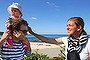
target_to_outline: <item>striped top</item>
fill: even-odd
[[[2,59],[4,60],[8,59],[13,60],[24,60],[24,50],[23,46],[21,42],[13,42],[13,48],[8,48],[8,45],[5,43],[7,42],[5,42],[2,47],[1,54]]]

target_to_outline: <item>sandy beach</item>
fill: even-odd
[[[59,53],[60,55],[60,46],[58,45],[52,44],[41,42],[30,42],[32,51],[33,52],[37,51],[38,48],[38,53],[48,55],[50,57],[57,57],[58,55]]]

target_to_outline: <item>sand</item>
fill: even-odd
[[[57,57],[58,55],[59,53],[60,55],[60,45],[51,44],[42,42],[30,42],[32,51],[33,52],[37,51],[38,48],[38,53],[48,55],[50,57]]]

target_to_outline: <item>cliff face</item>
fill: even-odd
[[[0,36],[1,35],[5,32],[0,32]]]

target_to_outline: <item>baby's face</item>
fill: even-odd
[[[11,11],[11,15],[15,17],[19,17],[21,14],[21,13],[18,9],[14,8],[12,8]]]

